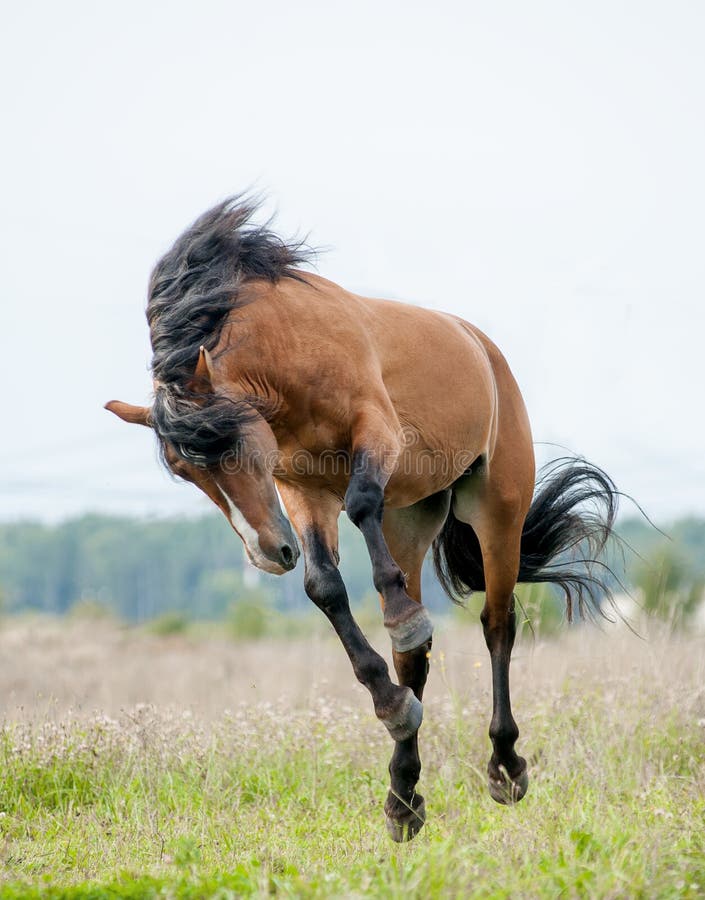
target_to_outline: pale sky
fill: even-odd
[[[661,522],[685,513],[705,514],[703,330],[705,323],[705,4],[698,2],[482,3],[90,2],[8,4],[0,38],[2,108],[0,254],[2,277],[0,345],[4,386],[0,480],[0,519],[36,517],[54,521],[86,510],[167,514],[205,509],[193,487],[172,483],[159,467],[149,432],[120,422],[101,408],[109,398],[145,403],[150,391],[148,334],[143,314],[148,274],[155,260],[193,218],[224,196],[252,185],[268,193],[282,233],[310,232],[312,243],[330,248],[319,260],[318,271],[354,291],[401,299],[462,315],[488,332],[508,358],[525,396],[536,440],[558,442],[598,463]]]

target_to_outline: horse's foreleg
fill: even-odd
[[[372,565],[373,584],[384,600],[384,624],[388,631],[394,651],[403,653],[425,645],[431,639],[433,628],[430,618],[424,607],[410,598],[406,589],[406,575],[392,556],[385,540],[382,525],[384,510],[384,488],[387,478],[373,456],[363,451],[355,453],[353,461],[353,472],[345,497],[345,508],[350,519],[360,530],[365,540]]]
[[[422,705],[409,687],[395,685],[391,680],[386,662],[370,645],[352,616],[345,587],[337,566],[338,527],[337,522],[342,506],[341,500],[327,490],[306,489],[281,482],[279,489],[291,521],[302,542],[305,567],[305,589],[310,599],[326,615],[338,635],[351,662],[356,677],[370,691],[376,714],[385,725],[395,740],[405,740],[417,731],[422,717]]]
[[[390,679],[386,662],[369,644],[352,615],[345,587],[333,557],[320,532],[313,530],[303,534],[305,565],[305,589],[308,596],[330,621],[339,637],[350,659],[356,677],[369,691],[372,697],[376,715],[385,725],[395,741],[403,741],[415,734],[421,724],[422,714],[422,704],[409,687],[394,685]]]

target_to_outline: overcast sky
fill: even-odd
[[[460,314],[489,332],[508,358],[526,398],[536,440],[561,443],[600,464],[658,520],[705,511],[703,330],[705,325],[705,4],[698,2],[483,3],[97,2],[15,3],[4,9],[0,53],[2,102],[1,353],[4,391],[0,461],[0,517],[58,519],[87,510],[167,514],[204,509],[193,487],[172,483],[157,465],[153,439],[145,429],[123,424],[101,408],[109,398],[145,403],[150,392],[148,335],[143,313],[147,278],[154,261],[194,217],[227,194],[252,186],[268,192],[282,232],[309,232],[313,243],[331,248],[319,261],[319,271],[354,291],[400,299]]]

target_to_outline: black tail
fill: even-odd
[[[522,531],[519,583],[548,582],[556,584],[564,592],[570,620],[575,600],[582,614],[587,603],[598,609],[603,599],[611,600],[610,582],[615,579],[609,567],[598,559],[613,532],[619,494],[612,480],[600,469],[580,459],[565,458],[554,461],[542,469],[537,480],[536,492]],[[472,527],[456,519],[451,510],[440,534],[433,544],[434,565],[440,582],[453,600],[486,589],[480,544]]]

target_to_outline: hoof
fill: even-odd
[[[488,767],[488,784],[490,794],[495,801],[504,805],[509,805],[519,802],[527,792],[529,780],[525,763],[522,759],[523,767],[519,773],[513,777],[509,776],[503,766],[498,769],[491,764]]]
[[[396,711],[380,719],[389,731],[393,739],[397,742],[405,740],[413,736],[418,730],[421,724],[423,716],[423,706],[413,693],[410,688],[403,688],[404,694]]]
[[[410,615],[402,621],[387,627],[390,636],[393,649],[400,653],[412,650],[430,641],[433,631],[433,626],[430,618],[425,608],[418,604],[414,603],[414,609]]]
[[[402,843],[412,840],[424,825],[426,816],[425,803],[423,797],[415,794],[410,804],[411,808],[390,793],[385,808],[385,824],[390,837],[395,843]]]

